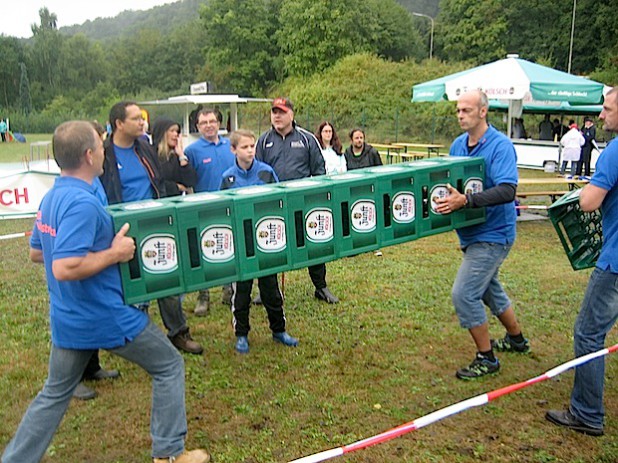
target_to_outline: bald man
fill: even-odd
[[[450,149],[450,156],[474,157],[485,159],[485,180],[482,192],[462,194],[449,185],[449,195],[438,201],[437,213],[447,214],[462,208],[486,207],[486,219],[484,223],[463,228],[457,230],[463,255],[463,260],[452,288],[452,298],[461,326],[469,331],[475,343],[477,352],[473,361],[469,366],[457,370],[456,377],[466,380],[478,378],[499,372],[500,364],[493,351],[528,353],[530,349],[529,341],[524,338],[509,298],[498,279],[499,268],[508,255],[516,235],[516,211],[514,205],[518,176],[515,150],[510,140],[487,122],[488,102],[487,96],[482,91],[472,91],[462,95],[457,102],[457,115],[460,126],[465,132],[454,141]],[[486,305],[507,330],[503,339],[491,340],[485,306]]]

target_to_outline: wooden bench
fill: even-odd
[[[420,151],[408,151],[403,153],[399,153],[399,156],[403,159],[410,159],[417,160],[424,159],[429,157],[429,153],[425,151],[426,152]]]
[[[561,197],[570,192],[568,191],[548,190],[545,191],[517,191],[516,196],[519,198],[527,198],[531,196],[549,196],[552,202],[555,202],[557,198]]]

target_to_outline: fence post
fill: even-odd
[[[395,113],[395,143],[398,142],[398,135],[399,117],[399,112],[398,108],[396,108]]]

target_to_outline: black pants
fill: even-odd
[[[326,264],[318,264],[313,266],[308,267],[308,271],[313,284],[317,290],[325,288],[327,286],[326,279]]]
[[[82,380],[87,379],[93,377],[95,373],[99,371],[101,368],[98,350],[95,350],[86,366],[85,370],[82,376]]]
[[[283,298],[278,285],[277,274],[263,277],[258,279],[258,285],[263,305],[267,313],[270,328],[273,333],[277,333],[284,332],[286,328],[285,317],[283,306]],[[249,320],[251,300],[251,292],[253,284],[253,280],[237,282],[232,285],[233,290],[232,303],[233,323],[236,336],[247,336],[250,330],[250,324]]]
[[[582,147],[580,161],[577,167],[576,175],[581,175],[583,170],[585,176],[590,176],[591,170],[591,161],[592,145]]]

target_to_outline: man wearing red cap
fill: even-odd
[[[270,165],[277,175],[280,181],[292,180],[325,174],[325,166],[319,143],[312,133],[298,126],[294,120],[294,106],[288,98],[279,97],[274,100],[271,109],[271,118],[272,128],[261,136],[256,145],[256,158]],[[309,267],[309,274],[315,287],[315,297],[328,303],[335,303],[339,302],[338,298],[331,293],[326,284],[326,264],[319,264]]]

